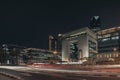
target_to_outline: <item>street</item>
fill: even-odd
[[[17,80],[9,77],[8,77],[1,75],[0,76],[0,80]]]
[[[17,76],[18,76],[25,80],[120,80],[120,76],[119,72],[111,72],[101,71],[103,72],[97,71],[85,71],[75,70],[71,70],[55,69],[40,68],[30,67],[14,66],[0,66],[1,70],[0,68],[1,71]],[[1,77],[5,80],[7,80],[6,78],[4,79],[4,77]]]

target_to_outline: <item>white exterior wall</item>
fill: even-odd
[[[97,45],[97,42],[95,38],[96,35],[91,32],[91,31],[86,28],[85,29],[84,28],[82,32],[86,30],[86,34],[84,35],[80,35],[76,37],[73,37],[73,38],[68,35],[72,35],[73,33],[70,33],[64,34],[64,37],[67,37],[63,39],[62,42],[62,61],[69,61],[70,55],[70,44],[76,42],[78,44],[77,48],[78,46],[78,50],[82,50],[82,55],[83,56],[79,55],[79,58],[89,57],[89,43],[88,42],[89,40],[96,43]],[[79,31],[74,33],[74,34],[77,33],[80,33],[82,31],[80,29],[80,32]],[[92,34],[92,38],[91,36]],[[88,35],[89,34],[91,35]]]
[[[82,50],[82,55],[84,56],[80,57],[82,56],[78,56],[81,58],[84,57],[88,57],[88,53],[89,55],[88,50],[88,45],[87,47],[88,43],[87,40],[88,42],[87,37],[88,36],[82,36],[80,37],[75,39],[67,40],[63,40],[62,43],[62,61],[69,61],[70,51],[70,44],[76,42],[78,43],[78,50]]]

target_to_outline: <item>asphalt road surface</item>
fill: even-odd
[[[25,79],[26,80],[120,80],[120,78],[116,77],[111,77],[113,76],[109,77],[103,77],[99,75],[94,76],[86,75],[78,75],[70,73],[66,73],[52,72],[41,72],[37,73],[27,73],[33,76],[29,76],[29,79],[28,77],[24,77]]]
[[[24,80],[120,80],[120,78],[112,77],[105,77],[97,76],[99,77],[95,76],[97,77],[89,76],[81,75],[67,74],[63,74],[59,73],[55,74],[51,73],[47,74],[49,73],[36,73],[38,74],[33,73],[28,73],[32,75],[32,76],[27,77],[29,76],[25,77],[24,75]],[[17,80],[12,78],[11,78],[1,75],[0,76],[0,80]]]
[[[0,80],[17,80],[9,77],[8,77],[1,75],[0,76]]]
[[[43,69],[39,68],[23,67],[6,67],[8,68],[4,69],[1,68],[2,71],[5,71],[9,73],[13,74],[17,76],[19,76],[25,80],[120,80],[120,77],[118,76],[119,77],[115,76],[118,75],[120,74],[120,73],[116,72],[118,73],[114,72],[113,73],[111,72],[104,72],[88,71],[78,71],[68,70],[52,69]],[[13,79],[7,79],[7,77],[3,78],[5,77],[2,77],[3,79],[4,80],[15,80]],[[0,79],[1,80],[2,80],[1,78]]]
[[[120,80],[120,78],[115,76],[108,76],[94,75],[93,76],[86,74],[78,75],[80,74],[69,73],[63,72],[65,73],[61,72],[54,72],[48,71],[50,72],[46,71],[40,71],[36,73],[29,72],[27,73],[33,76],[29,76],[29,79],[34,80]],[[28,80],[28,78],[25,79]]]

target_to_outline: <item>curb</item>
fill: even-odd
[[[19,80],[25,80],[23,79],[22,78],[8,73],[2,72],[0,72],[0,74],[8,77],[13,78]]]

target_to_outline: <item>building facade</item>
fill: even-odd
[[[25,56],[28,57],[29,57],[28,62],[29,63],[47,63],[56,62],[61,60],[61,56],[59,54],[55,54],[54,52],[48,50],[36,48],[26,48],[25,50],[24,48]],[[25,61],[25,60],[26,59],[22,60]]]
[[[18,63],[18,58],[19,58],[22,51],[25,47],[24,46],[20,46],[13,44],[3,44],[0,49],[0,64],[13,64],[17,65]]]
[[[59,35],[50,35],[49,38],[49,51],[55,51],[59,53],[61,53],[62,47],[62,34],[57,34]]]
[[[57,49],[57,38],[52,35],[50,35],[49,38],[49,51],[56,51]]]
[[[97,40],[96,36],[89,28],[85,27],[86,28],[82,28],[68,33],[62,34],[62,61],[75,62],[77,62],[82,61],[80,60],[86,57],[91,57],[97,54]]]
[[[119,27],[114,27],[102,30],[97,32],[97,36],[98,46],[98,51],[99,55],[98,53],[95,57],[94,56],[91,62],[96,64],[120,64],[120,27],[118,26]],[[87,62],[90,63],[90,61]]]
[[[120,52],[120,27],[113,27],[111,28],[105,29],[97,32],[98,38],[98,52],[101,53],[115,52]]]

